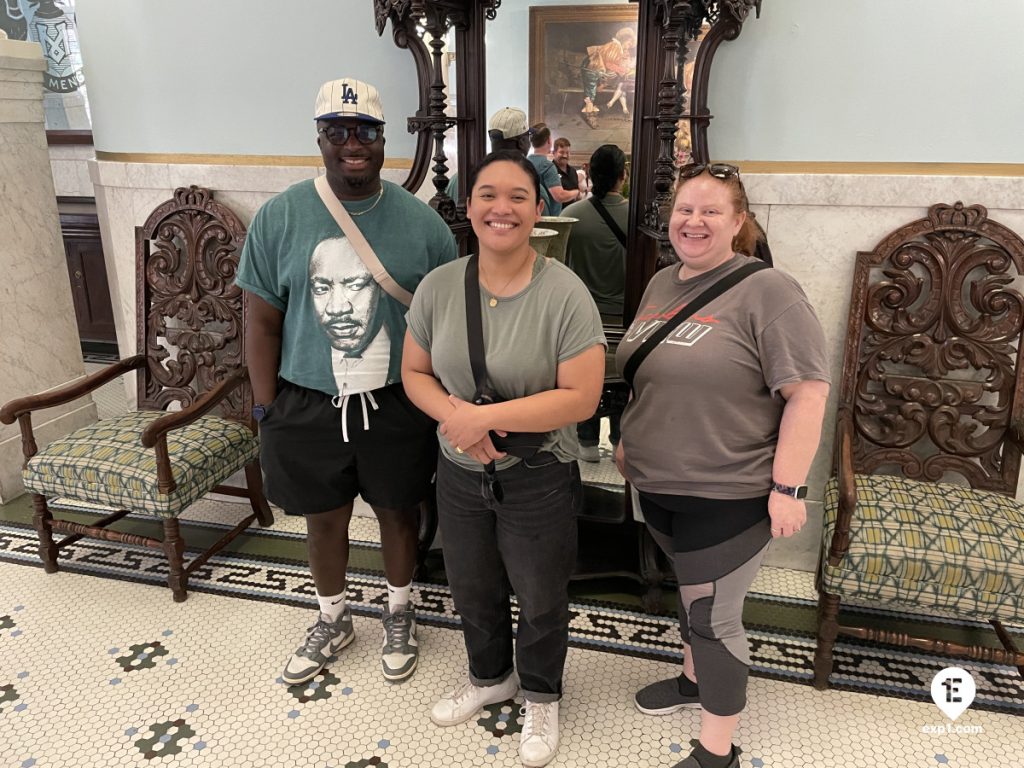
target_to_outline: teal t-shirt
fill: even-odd
[[[559,216],[563,206],[554,200],[549,191],[550,188],[561,186],[561,178],[553,162],[544,156],[532,154],[527,157],[536,168],[540,177],[542,198],[545,203],[543,215],[548,216]]]
[[[258,211],[248,231],[236,279],[237,286],[256,295],[284,313],[279,375],[294,383],[332,395],[369,391],[400,381],[401,354],[406,326],[406,307],[386,293],[371,276],[316,193],[312,179],[294,185],[265,203]],[[403,287],[413,293],[428,272],[458,256],[454,236],[437,213],[403,188],[384,180],[382,197],[344,205],[388,272]]]

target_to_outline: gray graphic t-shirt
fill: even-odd
[[[238,287],[254,293],[284,313],[280,375],[291,382],[332,395],[345,395],[374,390],[400,380],[401,351],[404,339],[406,308],[376,283],[316,193],[312,180],[300,182],[268,201],[257,213],[248,231],[236,280]],[[387,270],[400,285],[413,292],[428,271],[457,257],[454,236],[435,211],[399,186],[385,181],[383,195],[371,211],[372,202],[347,205],[351,213],[368,212],[353,218]]]
[[[755,273],[705,306],[659,344],[636,370],[633,399],[623,414],[621,426],[627,473],[638,490],[654,493],[698,496],[708,498],[749,498],[768,494],[784,400],[777,391],[785,384],[807,379],[830,381],[824,334],[815,314],[798,282],[782,271],[771,269]],[[690,279],[680,281],[678,263],[659,271],[649,283],[639,309],[616,352],[616,366],[621,372],[630,356],[652,333],[723,276],[754,259],[739,254],[721,266]]]
[[[557,365],[598,344],[606,344],[600,317],[586,287],[572,271],[557,261],[538,257],[531,282],[519,294],[499,298],[495,307],[489,305],[490,294],[481,287],[482,323],[488,378],[499,395],[508,401],[557,388]],[[469,357],[464,284],[467,259],[461,259],[426,276],[415,296],[408,316],[409,330],[416,343],[430,354],[434,372],[447,392],[469,402],[476,391]],[[543,448],[564,462],[579,458],[575,423],[549,433]],[[465,468],[483,471],[483,466],[467,455],[457,455],[445,438],[438,436],[445,457]],[[512,465],[520,459],[509,456],[496,463],[499,469]]]

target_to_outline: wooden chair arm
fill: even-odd
[[[193,422],[210,411],[235,389],[245,383],[248,377],[248,370],[244,368],[238,368],[220,382],[216,387],[205,394],[188,407],[180,411],[166,414],[149,424],[144,430],[141,437],[142,444],[146,447],[153,447],[172,430]]]
[[[77,399],[122,375],[146,364],[146,357],[142,354],[118,361],[73,383],[42,393],[12,400],[0,407],[0,423],[11,424],[20,417],[29,413],[63,404]]]
[[[853,423],[852,412],[847,408],[840,408],[837,420],[837,477],[839,498],[836,524],[829,550],[828,561],[830,566],[836,566],[847,553],[850,542],[850,526],[857,502],[852,453],[852,439]]]

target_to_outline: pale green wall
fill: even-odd
[[[393,157],[411,157],[416,143],[406,130],[406,118],[417,109],[415,68],[410,54],[394,46],[389,28],[381,39],[375,34],[373,0],[77,0],[78,23],[97,151],[126,152],[294,155],[317,156],[312,116],[315,95],[321,82],[346,75],[365,80],[380,88],[387,120],[388,154]]]
[[[848,161],[1024,162],[1024,43],[1024,0],[764,0],[762,19],[750,18],[739,40],[722,46],[713,71],[711,147],[713,155],[729,159]],[[373,27],[373,0],[173,0],[77,0],[80,33],[98,150],[125,152],[172,152],[315,155],[310,117],[312,100],[319,82],[343,74],[361,76],[381,87],[389,122],[389,156],[411,156],[414,144],[405,131],[405,117],[416,109],[414,70],[409,54],[394,47],[389,32],[379,39]],[[528,105],[528,6],[575,4],[569,1],[505,0],[488,31],[488,113],[507,104]]]
[[[1024,163],[1024,0],[764,0],[762,19],[749,19],[738,41],[724,44],[715,60],[709,109],[716,115],[710,136],[712,154],[733,159],[907,162],[959,162]]]

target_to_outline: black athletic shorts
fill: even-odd
[[[326,512],[346,505],[359,495],[370,505],[393,509],[410,508],[427,498],[436,469],[438,452],[436,423],[409,401],[400,382],[368,393],[351,395],[345,408],[335,407],[338,398],[280,379],[278,393],[260,424],[261,458],[267,498],[292,516]],[[343,438],[342,413],[345,413],[348,441]]]

